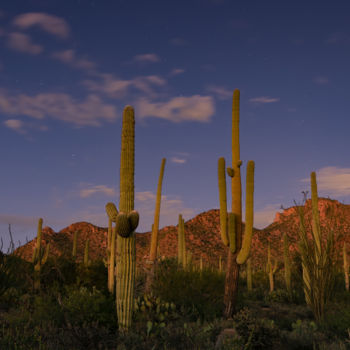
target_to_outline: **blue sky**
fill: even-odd
[[[153,220],[156,189],[162,157],[166,158],[160,221],[160,226],[176,224],[179,212],[187,220],[201,212],[218,207],[217,160],[223,155],[228,163],[231,158],[231,123],[232,91],[237,88],[241,90],[241,154],[244,177],[246,164],[249,159],[255,160],[255,226],[261,228],[270,224],[281,205],[288,207],[302,198],[301,191],[309,189],[309,174],[316,170],[320,194],[349,204],[350,195],[349,130],[350,91],[348,85],[350,78],[350,2],[298,1],[289,2],[271,1],[188,0],[184,1],[74,1],[14,0],[0,3],[0,158],[2,169],[0,176],[0,235],[7,243],[9,222],[16,240],[31,239],[35,235],[37,218],[43,217],[44,223],[57,231],[76,221],[87,221],[100,226],[108,225],[104,207],[108,201],[118,202],[121,118],[124,105],[134,105],[136,121],[135,207],[140,213],[139,231],[149,231]]]

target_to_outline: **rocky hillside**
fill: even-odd
[[[214,266],[218,266],[218,262],[220,255],[225,261],[225,251],[220,239],[219,209],[213,209],[198,215],[185,223],[186,247],[192,254],[194,263],[198,263],[201,255],[205,264]],[[43,228],[43,247],[50,241],[50,255],[58,256],[63,255],[70,255],[72,251],[73,238],[74,232],[80,230],[78,238],[77,255],[78,262],[83,260],[85,241],[90,238],[90,259],[94,260],[104,258],[107,244],[107,228],[99,227],[87,222],[79,222],[71,225],[56,233],[49,227]],[[291,244],[290,249],[291,255],[295,254],[297,247],[299,220],[296,205],[276,214],[274,222],[262,230],[254,229],[252,248],[252,260],[255,267],[264,266],[266,262],[266,248],[269,241],[271,243],[272,255],[280,261],[283,261],[283,233],[287,233]],[[339,259],[342,259],[342,245],[345,240],[350,245],[350,205],[346,205],[334,200],[319,198],[319,205],[320,217],[325,231],[332,230],[339,236],[336,244],[339,252]],[[177,226],[167,226],[159,230],[159,255],[169,257],[177,257]],[[136,233],[137,257],[137,264],[140,266],[144,264],[148,256],[151,232]],[[15,250],[27,260],[31,259],[35,243],[35,239]],[[306,221],[310,227],[311,201],[307,200],[305,208],[305,215]]]

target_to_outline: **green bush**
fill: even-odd
[[[202,271],[196,271],[184,269],[178,266],[176,259],[166,259],[158,265],[152,289],[154,295],[165,301],[172,302],[180,309],[182,314],[186,314],[193,322],[199,318],[203,320],[211,320],[222,315],[223,309],[224,275],[206,269]]]

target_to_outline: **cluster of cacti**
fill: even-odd
[[[346,246],[346,242],[344,242],[343,249],[343,265],[344,269],[345,283],[345,287],[346,291],[349,291],[349,266],[347,256]]]
[[[136,266],[136,251],[135,230],[138,225],[139,217],[138,213],[134,209],[134,180],[135,134],[135,126],[134,109],[130,106],[125,106],[123,113],[121,144],[120,177],[120,193],[119,212],[116,217],[117,248],[116,275],[116,303],[119,328],[126,331],[131,325],[134,302],[135,270]]]
[[[318,207],[318,200],[316,176],[315,172],[311,172],[311,193],[312,215],[312,240],[310,241],[307,236],[307,232],[305,224],[303,206],[298,206],[300,222],[300,234],[299,249],[301,256],[302,262],[303,282],[305,298],[307,304],[311,309],[317,321],[323,320],[326,304],[329,300],[334,283],[334,253],[333,234],[331,230],[328,233],[325,243],[322,243],[322,238]]]
[[[185,234],[184,225],[184,219],[183,219],[181,214],[179,214],[178,223],[178,263],[183,266],[184,269],[186,266],[187,261],[186,250]]]
[[[268,243],[268,253],[267,264],[266,268],[269,278],[270,293],[274,291],[274,275],[277,270],[278,264],[277,265],[277,260],[274,261],[274,263],[272,262],[271,251],[270,243]]]
[[[161,164],[160,172],[158,181],[156,201],[155,205],[154,222],[152,225],[152,233],[151,238],[150,253],[148,262],[149,268],[146,284],[146,292],[149,292],[153,281],[154,273],[154,265],[156,261],[157,256],[158,244],[158,238],[159,220],[160,214],[161,196],[162,184],[166,159],[163,157]]]
[[[46,250],[41,246],[42,236],[42,229],[43,219],[39,217],[38,223],[37,236],[36,241],[36,245],[33,254],[32,258],[32,262],[34,265],[34,288],[37,290],[41,289],[40,288],[40,278],[41,266],[46,263],[49,253],[50,246],[49,242],[46,246]]]
[[[232,317],[235,309],[238,287],[239,271],[240,265],[245,263],[249,256],[250,252],[253,224],[253,203],[254,181],[254,161],[248,161],[247,168],[246,190],[245,231],[244,237],[242,243],[242,194],[240,168],[242,164],[240,157],[239,128],[239,100],[240,94],[239,90],[235,90],[233,94],[232,119],[232,167],[227,167],[227,173],[231,179],[232,199],[232,212],[227,212],[226,186],[225,167],[225,158],[220,158],[218,162],[218,178],[220,205],[220,229],[223,244],[228,247],[228,251],[224,297],[225,309],[224,313],[226,317]]]
[[[291,267],[289,255],[289,244],[288,237],[286,233],[285,232],[283,236],[284,246],[283,254],[284,256],[284,275],[286,287],[288,293],[291,298],[292,293],[291,278]]]

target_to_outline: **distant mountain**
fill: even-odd
[[[218,262],[220,255],[224,261],[226,257],[225,249],[221,243],[219,209],[213,209],[199,214],[185,223],[186,245],[187,250],[191,252],[193,261],[198,264],[201,256],[206,265],[218,266]],[[57,233],[48,227],[43,227],[43,247],[50,241],[50,255],[58,256],[63,255],[69,256],[72,252],[74,232],[80,230],[77,245],[77,261],[83,261],[85,243],[88,237],[90,241],[89,255],[91,260],[101,259],[105,257],[107,242],[107,228],[99,227],[87,222],[79,222],[70,225]],[[274,222],[262,230],[254,229],[251,254],[254,267],[265,266],[267,245],[271,241],[272,256],[283,262],[283,233],[287,233],[290,243],[290,254],[295,254],[298,237],[299,221],[296,206],[286,209],[281,213],[276,213]],[[340,235],[336,245],[339,252],[339,259],[342,259],[342,245],[345,240],[350,245],[350,205],[342,204],[338,201],[319,197],[319,204],[320,218],[325,228],[333,230]],[[177,257],[177,226],[167,226],[159,230],[159,256],[172,257]],[[149,251],[151,232],[136,233],[137,265],[142,266],[147,259]],[[31,260],[35,243],[35,239],[15,250],[27,260]],[[311,200],[307,200],[305,214],[306,222],[310,224],[311,210]]]

